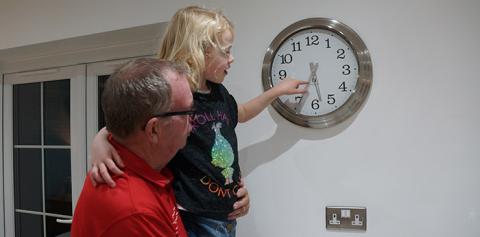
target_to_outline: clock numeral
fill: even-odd
[[[318,35],[313,35],[311,36],[307,36],[305,39],[307,40],[307,44],[305,45],[310,46],[315,45],[319,45],[319,39]]]
[[[280,56],[282,60],[281,64],[290,64],[292,62],[293,58],[291,54],[285,54],[283,55],[278,55]]]
[[[342,66],[343,69],[342,74],[345,75],[349,75],[351,73],[350,66],[351,65],[346,65],[348,64]]]
[[[295,96],[295,101],[296,103],[300,102],[303,97],[304,96]]]
[[[330,41],[328,37],[325,41],[326,41],[326,48],[331,48],[330,43]]]
[[[330,105],[335,103],[335,99],[334,96],[336,95],[332,94],[328,94],[327,101],[328,105],[329,103]]]
[[[280,70],[279,73],[279,79],[282,80],[287,76],[287,74],[286,70]]]
[[[319,100],[318,99],[314,99],[313,101],[312,99],[311,105],[312,109],[317,110],[320,108]]]
[[[301,51],[300,42],[293,42],[292,45],[293,49],[292,52]]]
[[[338,56],[337,54],[337,59],[345,59],[345,50],[343,49],[339,49],[337,50]]]
[[[345,82],[342,82],[338,88],[339,89],[343,92],[346,92],[347,91],[346,88]]]

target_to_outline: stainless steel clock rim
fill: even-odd
[[[372,79],[372,66],[369,51],[364,43],[355,31],[346,25],[336,20],[327,18],[309,18],[293,23],[278,34],[267,49],[263,63],[262,70],[262,79],[264,90],[267,90],[273,87],[271,77],[271,63],[278,48],[287,38],[300,31],[307,29],[322,29],[331,31],[340,36],[351,46],[358,63],[358,73],[359,77],[356,84],[355,91],[343,105],[336,110],[324,115],[318,116],[308,116],[297,114],[287,107],[277,98],[272,105],[283,117],[292,122],[304,127],[321,128],[329,127],[342,122],[352,115],[357,112],[368,96],[371,87]]]

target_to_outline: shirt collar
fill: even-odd
[[[173,175],[171,171],[165,166],[161,171],[157,171],[152,168],[141,158],[126,147],[115,140],[110,134],[108,137],[109,142],[112,144],[119,154],[126,168],[136,173],[137,175],[142,177],[161,187],[166,187],[173,179]]]

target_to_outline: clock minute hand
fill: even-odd
[[[314,72],[316,71],[316,68],[318,68],[318,63],[316,63],[316,66],[314,63],[310,62],[310,69],[311,73],[310,73],[308,81],[308,85],[310,85],[313,81],[315,76],[316,79],[316,76]],[[309,96],[308,95],[308,89],[307,92],[302,95],[299,102],[298,101],[296,108],[295,106],[295,110],[298,114],[300,112],[303,107],[305,103],[305,97]],[[318,94],[318,91],[317,92]]]
[[[308,89],[307,92],[304,94],[302,96],[298,102],[296,108],[295,106],[295,111],[300,112],[305,104],[305,97],[309,96],[308,95]],[[310,85],[315,77],[316,77],[314,71],[316,71],[316,69],[312,70],[315,66],[313,63],[310,63],[310,76],[308,78],[308,85]],[[318,62],[317,65],[316,67],[318,67]]]
[[[315,78],[314,83],[315,87],[318,97],[319,101],[322,101],[320,90],[318,82],[316,75]]]
[[[322,101],[319,85],[318,83],[318,79],[316,73],[317,70],[319,65],[318,63],[312,64],[314,63],[310,63],[311,76],[311,80],[312,82],[315,86],[316,91],[319,101]]]

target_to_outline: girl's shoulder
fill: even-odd
[[[225,94],[229,95],[230,94],[227,88],[222,84],[216,84],[212,83],[212,92],[215,89],[217,93]]]

